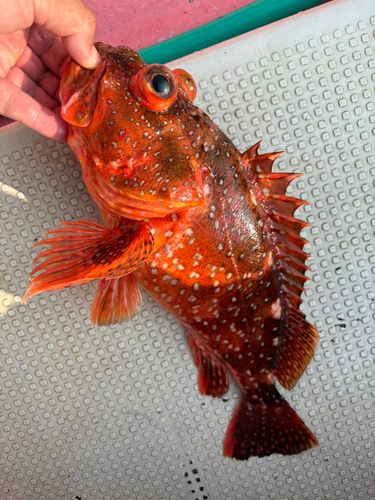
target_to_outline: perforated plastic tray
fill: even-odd
[[[99,221],[98,210],[85,189],[78,162],[67,146],[48,140],[20,126],[13,125],[0,132],[0,273],[0,500],[94,499],[165,499],[286,500],[374,499],[375,450],[374,303],[375,250],[374,159],[375,110],[374,99],[375,64],[374,47],[375,14],[373,0],[340,0],[181,60],[171,66],[183,66],[195,76],[199,90],[199,105],[209,113],[242,151],[262,138],[264,150],[287,150],[275,169],[305,173],[288,191],[311,202],[298,215],[312,224],[303,234],[309,241],[311,277],[305,297],[304,311],[319,330],[320,342],[316,355],[293,391],[281,391],[319,438],[319,447],[293,457],[276,456],[239,462],[222,457],[222,440],[231,415],[240,397],[234,381],[223,400],[199,396],[196,385],[197,375],[182,326],[145,294],[140,314],[129,323],[109,328],[93,328],[88,316],[96,285],[88,284],[33,297],[26,305],[20,303],[36,253],[32,244],[60,221],[86,218]]]

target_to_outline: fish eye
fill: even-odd
[[[178,83],[177,78],[171,70],[163,65],[154,64],[144,67],[132,77],[129,88],[134,98],[142,105],[151,111],[160,112],[166,111],[174,104],[178,91]]]
[[[167,77],[161,74],[154,74],[152,78],[151,83],[153,90],[157,93],[161,95],[167,94],[170,88],[170,83]]]

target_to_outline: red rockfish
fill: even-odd
[[[108,325],[129,320],[142,303],[137,282],[187,328],[194,361],[199,370],[198,387],[201,394],[221,397],[228,391],[230,373],[235,378],[242,392],[242,399],[229,424],[224,442],[224,455],[238,459],[281,453],[288,455],[298,453],[318,444],[316,438],[276,389],[274,379],[288,390],[294,386],[310,361],[317,343],[317,332],[299,309],[304,288],[307,254],[302,251],[306,241],[298,235],[307,224],[292,217],[295,210],[306,202],[284,195],[287,185],[301,174],[272,172],[272,164],[281,153],[258,154],[258,144],[241,154],[206,114],[192,104],[197,90],[193,79],[187,72],[156,64],[147,66],[136,52],[128,48],[96,44],[104,62],[93,73],[70,61],[63,74],[60,91],[63,118],[70,124],[69,143],[79,159],[87,188],[100,209],[104,225],[89,221],[65,222],[58,228],[48,232],[56,236],[37,243],[51,245],[35,259],[44,259],[35,269],[25,300],[34,294],[99,279],[98,290],[92,306],[91,319],[94,324]]]

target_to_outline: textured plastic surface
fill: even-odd
[[[224,400],[199,396],[196,385],[197,375],[182,327],[144,293],[144,304],[135,320],[121,326],[93,329],[88,316],[96,285],[90,284],[36,296],[25,305],[20,303],[35,254],[33,243],[61,220],[100,218],[96,207],[85,189],[77,160],[66,145],[58,144],[17,125],[6,128],[0,134],[0,270],[0,500],[99,499],[178,499],[373,500],[375,467],[374,286],[375,267],[374,144],[375,17],[372,1],[339,1],[233,41],[178,62],[197,78],[200,104],[242,149],[263,138],[263,150],[287,150],[275,169],[300,171],[306,174],[293,183],[290,194],[311,201],[298,215],[313,225],[304,231],[313,257],[304,311],[319,330],[321,342],[314,358],[294,390],[282,392],[319,438],[320,446],[298,456],[232,461],[221,456],[223,435],[239,396],[234,382]]]

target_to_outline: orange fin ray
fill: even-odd
[[[38,265],[30,272],[29,279],[40,271],[44,271],[52,269],[56,271],[60,268],[65,269],[65,265],[66,261],[70,266],[77,264],[82,264],[83,259],[72,252],[69,252],[66,256],[55,252],[53,254],[54,256],[43,262]],[[48,255],[42,255],[44,257],[48,257]],[[34,263],[37,262],[35,258]],[[42,252],[44,254],[47,252]]]
[[[279,231],[284,233],[288,230],[296,234],[298,234],[303,229],[311,225],[308,223],[287,215],[279,213],[273,213],[268,215],[272,222],[270,223],[271,229]]]
[[[67,221],[61,222],[56,225],[60,226],[64,226],[71,227],[75,230],[81,228],[87,228],[93,230],[93,231],[98,230],[105,230],[106,228],[101,224],[97,222],[89,220],[81,220],[77,221]]]
[[[34,248],[41,245],[46,244],[52,247],[56,247],[62,242],[64,243],[67,237],[69,237],[71,244],[69,248],[72,252],[75,241],[78,247],[85,241],[89,244],[91,240],[99,240],[105,232],[106,228],[99,224],[92,221],[71,221],[67,222],[60,222],[57,226],[68,226],[66,227],[59,227],[49,230],[42,235],[47,236],[51,234],[59,234],[59,236],[52,238],[40,240],[34,244]],[[41,256],[41,253],[34,261],[38,260]]]
[[[141,304],[141,295],[136,281],[133,274],[129,274],[118,278],[106,279],[99,279],[98,284],[99,288],[95,296],[92,307],[90,318],[93,324],[101,326],[107,325],[111,325],[128,321],[134,317]]]
[[[302,274],[297,272],[293,272],[289,267],[287,270],[284,270],[280,269],[280,283],[284,282],[289,289],[293,289],[296,285],[303,288],[307,280],[308,282],[308,278]]]
[[[61,222],[56,225],[59,226],[67,226],[65,227],[58,227],[47,231],[42,235],[45,236],[51,234],[64,233],[62,234],[77,233],[83,236],[86,235],[91,234],[98,237],[98,232],[102,232],[106,230],[106,228],[100,224],[93,221],[83,221],[71,221]],[[35,245],[40,245],[42,241],[38,241]]]
[[[46,232],[43,236],[51,234],[58,234],[60,235],[53,238],[49,238],[49,243],[57,243],[60,241],[64,241],[65,238],[68,237],[72,238],[72,241],[79,241],[83,239],[98,239],[98,232],[87,230],[82,230],[77,231],[61,229],[62,228],[57,228]],[[46,240],[45,239],[39,241],[35,243],[34,247],[44,244]],[[75,233],[80,233],[78,234]]]
[[[284,245],[286,244],[279,244],[277,248],[277,253],[278,257],[284,259],[282,260],[288,261],[288,259],[292,259],[294,262],[298,262],[302,264],[304,264],[306,260],[306,256],[307,254],[301,250],[292,248],[289,246]]]
[[[309,204],[307,201],[287,196],[286,195],[272,194],[267,200],[267,205],[270,211],[272,210],[276,212],[279,212],[285,215],[292,216],[296,210],[302,206]]]
[[[277,158],[285,153],[284,151],[280,152],[268,153],[260,155],[258,153],[259,148],[264,141],[259,141],[247,150],[242,154],[242,159],[246,167],[250,167],[258,173],[270,173],[272,170],[272,166],[274,162]]]
[[[289,246],[293,250],[298,251],[298,250],[302,251],[302,249],[305,245],[309,243],[309,241],[301,237],[296,234],[285,232],[287,233],[279,232],[275,232],[277,236],[276,238],[277,246]],[[305,253],[306,259],[311,256],[309,254]]]
[[[292,258],[288,256],[281,260],[280,259],[279,265],[279,269],[285,269],[286,273],[289,269],[292,272],[296,271],[304,276],[306,271],[309,270],[309,266],[307,266],[296,258]]]
[[[77,233],[83,235],[93,235],[97,236],[98,232],[98,231],[103,230],[103,226],[101,226],[101,229],[97,228],[91,228],[85,227],[80,224],[76,223],[78,225],[75,227],[58,227],[50,230],[45,233],[44,234],[44,235],[53,234],[63,233],[64,234],[73,234]],[[58,224],[58,226],[68,224],[64,222],[63,222]],[[81,222],[83,221],[78,221]]]
[[[304,286],[299,286],[295,283],[291,288],[289,283],[285,282],[285,280],[280,280],[280,287],[284,295],[285,299],[285,303],[287,307],[298,310],[302,302],[301,295],[305,290]]]
[[[212,353],[208,352],[194,337],[189,331],[189,341],[192,351],[194,363],[199,368],[198,381],[198,386],[199,392],[203,395],[210,395],[213,397],[221,397],[228,391],[229,385],[229,378],[228,371],[224,364]]]
[[[292,181],[299,177],[300,177],[304,174],[298,173],[273,172],[269,173],[259,173],[257,176],[261,181],[263,188],[263,193],[265,198],[270,197],[267,190],[271,190],[274,192],[284,193],[286,189]]]
[[[77,235],[67,236],[58,242],[58,246],[41,253],[42,257],[46,257],[45,261],[38,265],[36,272],[41,272],[32,279],[23,299],[25,301],[32,296],[40,292],[58,289],[75,284],[84,283],[99,278],[114,278],[131,273],[141,265],[149,256],[153,248],[154,240],[147,223],[122,219],[121,223],[113,229],[108,229],[97,224],[98,237],[92,239],[79,235],[81,243],[77,244]],[[77,229],[82,226],[80,221],[69,225],[76,224]],[[49,245],[51,240],[47,239],[42,242]]]
[[[268,391],[267,399],[272,401],[251,402],[245,399],[241,401],[232,417],[228,427],[224,441],[224,456],[241,460],[245,460],[252,456],[262,457],[277,453],[289,455],[300,453],[318,445],[318,440],[298,415],[281,396],[273,385],[263,388]]]
[[[82,250],[86,247],[92,247],[95,242],[100,240],[100,238],[96,238],[83,240],[83,239],[78,240],[70,239],[71,243],[69,247],[62,246],[66,240],[66,238],[62,238],[60,241],[56,241],[57,238],[50,238],[47,240],[42,240],[40,244],[46,245],[50,245],[52,248],[45,250],[36,256],[33,262],[35,264],[38,260],[43,259],[47,257],[53,253],[54,254],[67,255],[65,254],[73,253],[77,250]],[[35,248],[38,245],[34,245]]]

